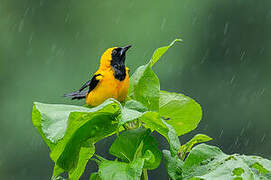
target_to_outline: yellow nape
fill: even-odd
[[[108,48],[102,55],[100,61],[100,65],[99,69],[103,69],[108,68],[111,66],[112,55],[112,51],[117,47],[111,47],[113,48]]]

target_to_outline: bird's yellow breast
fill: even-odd
[[[86,104],[93,106],[96,106],[104,102],[106,99],[111,98],[117,99],[118,101],[123,102],[127,96],[128,92],[129,84],[129,70],[126,66],[126,76],[124,80],[122,81],[119,80],[114,77],[114,71],[110,68],[103,70],[104,71],[99,70],[94,74],[101,74],[101,76],[97,85],[92,91],[87,94],[86,99]]]

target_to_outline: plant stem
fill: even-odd
[[[147,169],[143,169],[143,180],[148,180],[148,176]]]

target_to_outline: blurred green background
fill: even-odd
[[[119,0],[84,0],[80,1],[70,0],[0,0],[0,115],[0,179],[29,179],[49,179],[52,172],[53,164],[49,157],[49,150],[32,124],[31,119],[32,101],[38,101],[48,103],[66,103],[83,104],[83,102],[73,102],[63,98],[63,94],[78,89],[98,67],[99,58],[105,49],[114,46],[120,46],[132,44],[133,48],[129,50],[126,61],[132,72],[140,65],[146,62],[151,56],[155,48],[169,44],[174,38],[182,38],[184,42],[171,48],[154,69],[160,78],[161,88],[165,90],[181,92],[193,98],[201,104],[203,109],[203,119],[197,129],[181,138],[182,143],[197,133],[204,133],[214,138],[211,143],[219,146],[227,153],[240,153],[260,155],[266,158],[271,158],[271,90],[271,50],[271,0],[258,1],[254,0],[171,0],[167,1]],[[97,144],[97,153],[109,158],[107,151],[114,137],[112,137]],[[150,172],[150,179],[168,179],[166,172],[161,166],[159,169]],[[88,164],[87,171],[81,179],[87,179],[90,172],[96,170],[96,165],[92,162]],[[160,148],[168,147],[161,137],[160,142]]]

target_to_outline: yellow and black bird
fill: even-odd
[[[93,77],[82,86],[78,91],[63,95],[66,97],[70,97],[73,99],[86,99],[86,104],[93,106],[96,106],[104,102],[107,98],[112,98],[116,99],[121,102],[124,101],[127,96],[128,92],[129,84],[129,68],[125,66],[126,52],[131,46],[131,45],[123,47],[115,47],[107,49],[103,54],[100,60],[100,65],[98,70],[94,73]],[[88,87],[88,91],[82,91]]]

